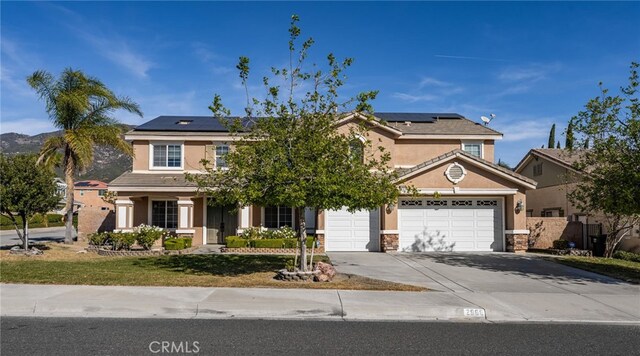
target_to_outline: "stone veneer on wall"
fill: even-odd
[[[382,234],[381,237],[381,248],[382,252],[395,251],[397,251],[399,247],[399,235],[397,234]]]

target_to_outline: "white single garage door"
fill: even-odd
[[[502,199],[498,198],[470,199],[432,199],[412,199],[400,200],[398,211],[400,251],[503,251]]]
[[[358,211],[352,214],[345,209],[339,210],[327,210],[325,213],[325,251],[379,251],[379,214],[378,210],[370,211]]]

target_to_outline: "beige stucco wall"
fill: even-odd
[[[201,170],[202,168],[200,161],[206,157],[206,146],[204,142],[185,141],[184,146],[184,169],[192,171],[195,170]]]
[[[484,142],[483,140],[484,146],[484,159],[490,162],[494,162],[495,164],[495,145],[493,140],[485,140]]]
[[[149,141],[132,141],[133,152],[134,151],[133,163],[132,167],[134,171],[148,170],[149,166]]]
[[[542,211],[545,209],[549,209],[560,208],[564,210],[564,217],[581,212],[571,203],[567,197],[567,193],[575,187],[575,183],[571,184],[550,186],[526,191],[527,197],[527,209],[533,210],[532,216],[537,217],[542,216]]]
[[[114,205],[106,202],[99,195],[99,189],[84,189],[75,187],[74,192],[74,201],[83,203],[83,207],[92,208],[99,208],[104,207],[110,210],[114,210]],[[105,187],[105,193],[107,190]]]
[[[446,140],[406,140],[404,139],[395,141],[395,155],[392,160],[394,165],[406,166],[407,165],[413,166],[434,158],[456,149],[461,149],[461,141],[456,139]]]
[[[412,185],[417,188],[446,188],[451,189],[455,186],[466,189],[473,188],[490,188],[494,189],[509,188],[519,188],[518,184],[494,174],[465,161],[458,159],[454,159],[440,164],[419,175],[411,177],[401,184]],[[448,180],[445,174],[446,169],[453,163],[457,163],[464,167],[467,172],[466,176],[461,182],[454,184]]]
[[[519,173],[525,176],[535,180],[538,182],[537,188],[544,188],[550,186],[562,184],[569,182],[576,182],[576,175],[569,170],[543,158],[538,158],[537,160],[534,158],[529,161],[521,170]],[[539,164],[542,164],[542,174],[535,176],[533,173],[533,167]]]

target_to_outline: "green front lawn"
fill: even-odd
[[[566,265],[612,277],[627,281],[636,284],[640,284],[640,263],[636,262],[612,258],[588,257],[567,256],[555,258],[553,260]]]
[[[276,270],[284,268],[286,262],[294,256],[270,255],[228,255],[224,254],[206,255],[183,255],[152,257],[103,257],[92,253],[76,254],[77,248],[51,243],[51,250],[46,250],[43,256],[30,257],[11,255],[6,251],[0,251],[0,282],[5,283],[92,285],[177,286],[299,288],[379,290],[392,290],[421,291],[425,288],[376,280],[363,277],[339,274],[332,282],[326,283],[296,282],[284,282],[273,279]],[[326,256],[316,256],[315,260],[329,261]]]

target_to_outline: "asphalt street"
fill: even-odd
[[[235,355],[269,355],[273,354],[318,355],[384,355],[393,354],[402,355],[415,354],[454,355],[470,354],[475,355],[633,355],[640,349],[640,325],[512,323],[501,324],[481,323],[418,322],[344,322],[322,321],[226,320],[109,319],[77,318],[41,318],[3,317],[0,321],[1,337],[0,350],[3,356],[14,355],[164,355],[168,354]]]
[[[45,228],[31,229],[29,233],[29,241],[32,243],[39,243],[53,241],[64,241],[65,231],[65,227],[53,227],[51,228]],[[8,246],[12,245],[21,244],[21,241],[18,236],[15,230],[2,230],[0,233],[0,246]]]

